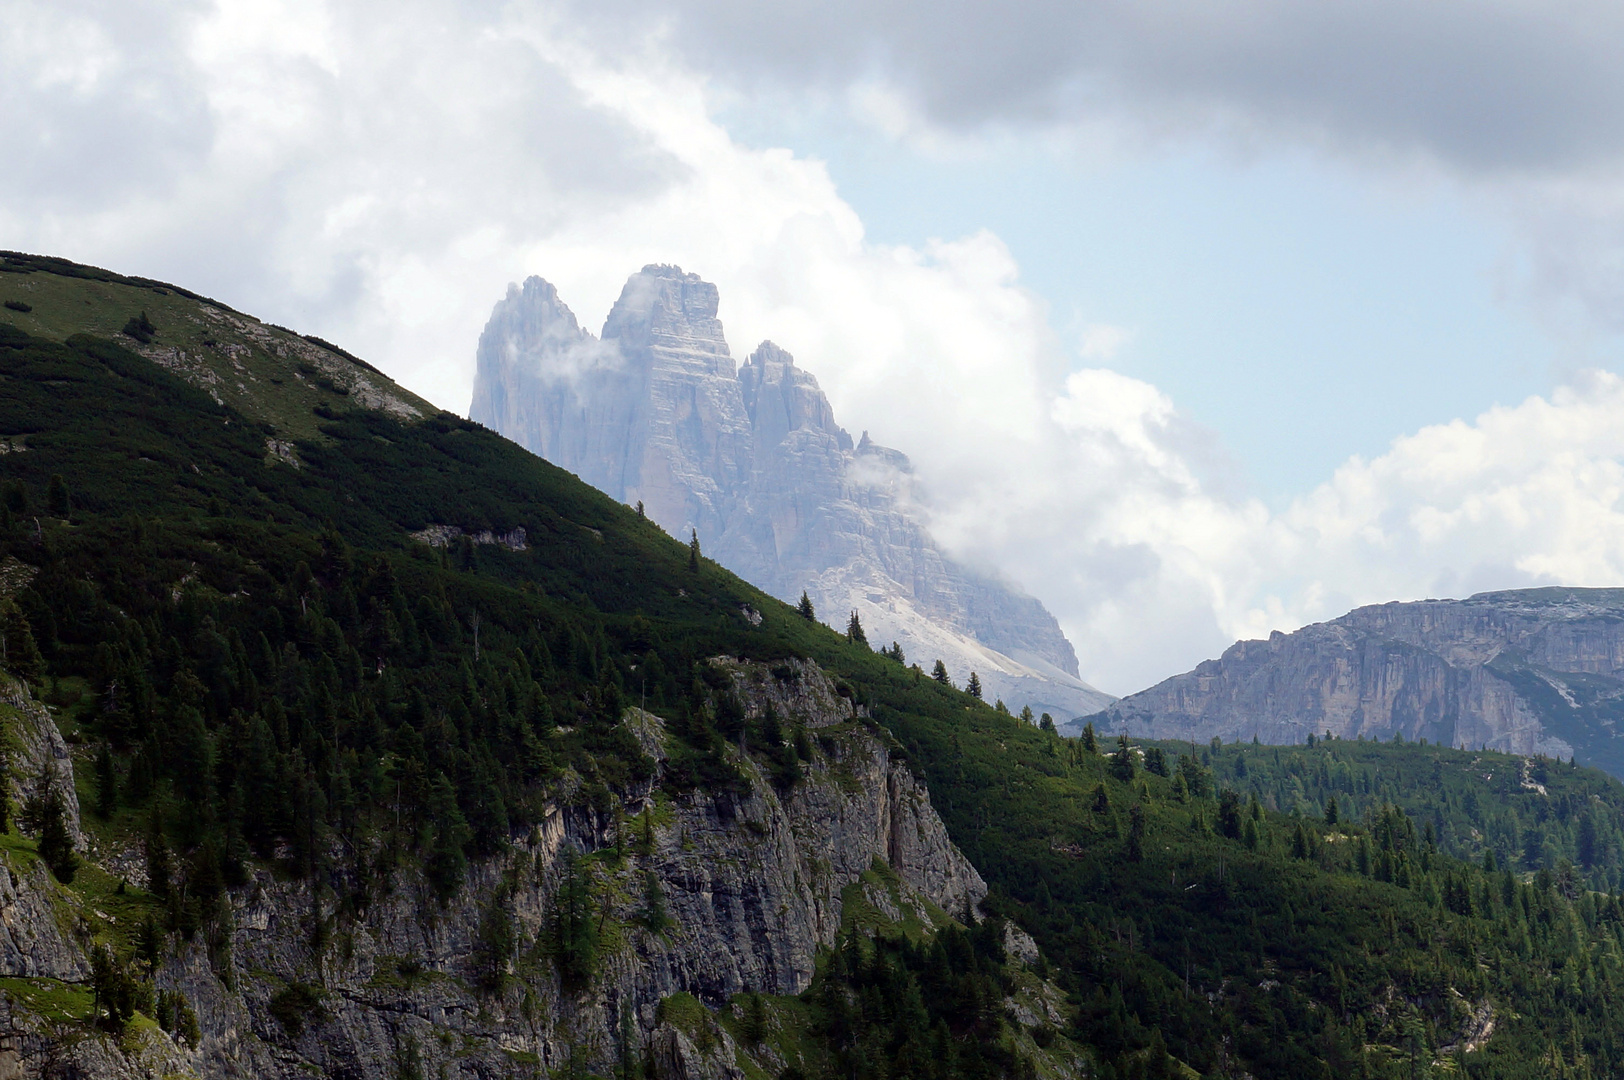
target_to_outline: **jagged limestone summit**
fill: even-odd
[[[842,627],[855,609],[874,646],[900,642],[908,658],[930,668],[939,657],[960,684],[975,670],[989,698],[1065,718],[1101,708],[1110,698],[1079,681],[1076,655],[1051,614],[1034,598],[950,560],[932,540],[919,507],[922,499],[907,456],[841,429],[816,379],[773,342],[762,342],[737,369],[717,317],[717,287],[675,267],[654,265],[630,277],[597,338],[581,327],[552,285],[534,276],[498,302],[481,337],[470,415],[627,504],[641,503],[651,518],[681,539],[696,531],[707,554],[776,597],[793,603],[804,589],[824,618]]]

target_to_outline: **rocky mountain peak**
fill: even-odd
[[[578,376],[584,368],[596,366],[604,360],[596,338],[580,326],[573,312],[560,299],[554,286],[538,276],[530,276],[521,286],[510,284],[506,296],[496,307],[481,337],[480,348],[498,362],[546,379],[569,379]]]
[[[797,367],[791,354],[769,341],[763,341],[750,356],[738,375],[745,408],[756,435],[756,444],[759,450],[777,446],[793,431],[806,428],[834,435],[844,450],[852,447],[849,435],[835,423],[832,409],[814,375]]]
[[[625,355],[642,358],[652,365],[670,365],[731,378],[736,373],[718,316],[719,294],[715,285],[673,266],[656,264],[647,266],[629,278],[605,322],[602,338],[619,342]]]
[[[471,415],[625,503],[642,502],[648,515],[675,536],[697,529],[707,554],[766,591],[792,602],[806,589],[819,609],[839,625],[856,609],[875,644],[896,641],[927,666],[940,656],[961,683],[974,669],[990,696],[1064,717],[1092,711],[1111,699],[1078,681],[1076,656],[1052,615],[1030,596],[956,565],[939,550],[924,526],[907,456],[864,437],[858,446],[840,425],[816,378],[779,345],[764,340],[736,370],[719,320],[717,287],[675,266],[653,264],[629,277],[598,338],[583,330],[549,285],[534,277],[497,304],[481,341]]]

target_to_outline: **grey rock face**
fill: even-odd
[[[1118,702],[1095,718],[1096,726],[1158,737],[1200,740],[1260,737],[1265,742],[1294,742],[1327,730],[1342,737],[1403,735],[1458,746],[1486,746],[1514,753],[1577,755],[1618,775],[1624,770],[1624,590],[1560,588],[1479,594],[1463,601],[1439,600],[1366,606],[1340,618],[1261,641],[1239,641],[1219,658]]]
[[[57,889],[44,863],[35,863],[27,872],[18,872],[0,863],[0,974],[11,977],[46,977],[78,982],[89,977],[90,967],[79,947],[64,933],[50,899]]]
[[[1096,710],[1112,700],[1079,680],[1076,656],[1052,615],[1035,599],[948,560],[930,537],[921,508],[924,502],[905,455],[842,430],[814,376],[796,366],[788,351],[764,341],[736,371],[718,319],[716,287],[670,266],[649,266],[629,279],[598,340],[581,328],[552,286],[533,276],[498,303],[480,341],[471,416],[628,504],[642,502],[650,517],[679,538],[698,530],[705,553],[765,590],[791,603],[805,590],[828,621],[843,628],[850,611],[857,610],[873,645],[900,642],[908,656],[928,667],[940,657],[961,684],[974,669],[991,697],[1065,717]]]
[[[792,660],[774,667],[719,660],[752,715],[772,704],[787,731],[804,726],[818,748],[802,782],[781,793],[750,758],[731,752],[749,780],[749,793],[668,799],[634,793],[619,815],[560,805],[502,856],[471,868],[467,883],[443,905],[413,870],[370,885],[371,902],[360,912],[338,910],[334,894],[260,871],[250,885],[231,891],[230,950],[210,956],[203,933],[161,969],[157,983],[183,992],[199,1017],[200,1044],[192,1048],[155,1035],[172,1061],[142,1071],[109,1045],[92,1039],[73,1051],[82,1075],[325,1076],[378,1080],[404,1075],[529,1076],[576,1060],[595,1075],[611,1075],[620,1020],[629,1017],[637,1044],[662,1077],[724,1075],[733,1058],[697,1048],[656,1014],[661,999],[685,991],[713,1009],[744,990],[793,995],[810,985],[817,948],[833,943],[854,885],[872,907],[911,910],[926,925],[986,896],[986,884],[949,840],[924,787],[888,751],[815,664]],[[87,978],[82,946],[58,931],[45,870],[25,880],[0,870],[0,964],[5,974]],[[553,898],[572,856],[587,873],[602,932],[597,975],[584,987],[563,986],[550,955]],[[272,998],[294,983],[311,988],[321,1004],[295,1032],[274,1017]],[[664,899],[671,926],[655,932],[639,921],[651,877]],[[639,740],[664,753],[660,718],[633,709],[626,720]],[[511,948],[494,956],[485,943],[494,919],[512,926]],[[650,844],[642,843],[641,815],[647,810]]]
[[[26,685],[9,675],[0,674],[0,702],[11,710],[4,720],[5,731],[10,737],[14,754],[10,763],[10,798],[17,807],[48,789],[58,796],[64,808],[64,821],[77,849],[84,849],[84,839],[80,824],[80,809],[73,779],[73,767],[67,745],[45,705],[34,699]]]

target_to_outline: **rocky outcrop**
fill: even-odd
[[[804,589],[829,621],[842,627],[855,609],[874,645],[896,642],[927,667],[940,657],[960,683],[974,669],[991,697],[1065,717],[1098,709],[1111,699],[1079,681],[1075,652],[1040,601],[947,559],[929,535],[909,459],[862,436],[856,443],[838,423],[815,377],[796,366],[789,352],[765,341],[736,369],[717,316],[716,287],[672,266],[650,266],[630,277],[599,338],[583,329],[549,284],[533,276],[497,304],[480,340],[470,415],[627,504],[641,503],[650,517],[679,538],[697,530],[706,554],[770,593],[793,603]]]
[[[90,969],[82,950],[65,927],[71,920],[71,915],[53,905],[54,885],[43,863],[36,861],[28,865],[0,865],[0,975],[12,977],[39,977],[76,981],[89,977]]]
[[[1480,594],[1467,599],[1385,604],[1360,608],[1338,619],[1260,641],[1239,641],[1219,658],[1116,703],[1094,719],[1096,727],[1157,737],[1199,740],[1259,737],[1263,742],[1293,742],[1327,731],[1342,737],[1403,737],[1519,753],[1576,754],[1591,763],[1624,775],[1624,590],[1551,588]]]
[[[35,699],[26,684],[12,676],[0,673],[0,752],[6,753],[5,771],[12,806],[21,808],[49,792],[55,794],[63,807],[64,823],[77,848],[84,848],[84,837],[80,827],[80,809],[73,778],[73,767],[67,745],[45,705]]]
[[[318,888],[259,870],[250,885],[232,891],[230,918],[197,934],[158,974],[160,987],[180,990],[198,1015],[197,1046],[162,1039],[175,1060],[158,1071],[210,1076],[390,1078],[403,1075],[536,1076],[575,1064],[585,1071],[610,1076],[623,1024],[660,1076],[718,1076],[716,1047],[672,1026],[659,1005],[674,996],[716,1009],[744,990],[793,995],[809,986],[818,949],[835,941],[852,900],[930,926],[984,897],[986,884],[952,844],[923,787],[887,749],[887,741],[814,664],[793,660],[770,666],[718,660],[751,715],[772,706],[788,737],[802,731],[814,754],[801,781],[780,790],[749,755],[729,752],[748,783],[748,791],[668,797],[649,786],[609,813],[561,800],[502,856],[473,868],[462,890],[442,904],[414,871],[396,871],[385,880],[329,883]],[[52,931],[54,883],[0,878],[0,916],[13,931],[11,949],[0,934],[0,974],[84,978],[80,944]],[[601,944],[590,978],[561,981],[553,934],[558,886],[571,873],[585,875]],[[631,709],[625,722],[658,760],[667,754],[663,723],[655,715]],[[83,1055],[108,1055],[107,1045],[91,1039],[76,1053],[84,1076],[123,1075]],[[650,917],[651,896],[659,896],[665,919]]]

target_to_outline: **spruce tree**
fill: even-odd
[[[111,817],[117,805],[116,776],[109,744],[103,740],[99,747],[96,760],[97,802],[97,814],[105,820]]]
[[[14,600],[7,598],[0,602],[0,663],[6,670],[28,682],[38,682],[43,678],[45,670],[44,660],[34,636],[29,621]]]
[[[952,685],[948,672],[942,660],[937,659],[932,672],[932,678],[939,683],[949,686]]]
[[[692,572],[697,572],[700,568],[700,562],[701,552],[696,529],[692,529],[691,534],[688,568]]]
[[[1092,721],[1084,726],[1082,734],[1082,745],[1084,750],[1090,754],[1098,754],[1098,745],[1096,733]]]
[[[53,786],[44,796],[41,811],[41,834],[38,846],[39,855],[60,882],[67,884],[73,881],[79,862],[74,852],[72,839],[66,828],[62,798]]]
[[[1112,755],[1110,767],[1113,776],[1124,782],[1131,782],[1136,772],[1137,766],[1134,754],[1126,734],[1121,734],[1118,740],[1118,750]]]
[[[854,608],[850,615],[846,632],[847,640],[853,643],[867,645],[866,636],[861,625],[858,613]]]
[[[52,474],[49,480],[48,489],[48,512],[54,517],[64,519],[69,518],[71,511],[71,501],[68,489],[63,477],[59,474]]]
[[[979,701],[982,697],[982,689],[980,681],[976,672],[972,671],[969,676],[966,686],[966,692]]]
[[[815,612],[813,604],[807,592],[804,589],[797,607],[798,614],[804,619],[809,622],[815,621]]]
[[[144,840],[145,856],[148,881],[147,888],[152,895],[165,900],[169,895],[173,869],[172,856],[164,834],[162,818],[158,806],[154,805],[150,814]]]

